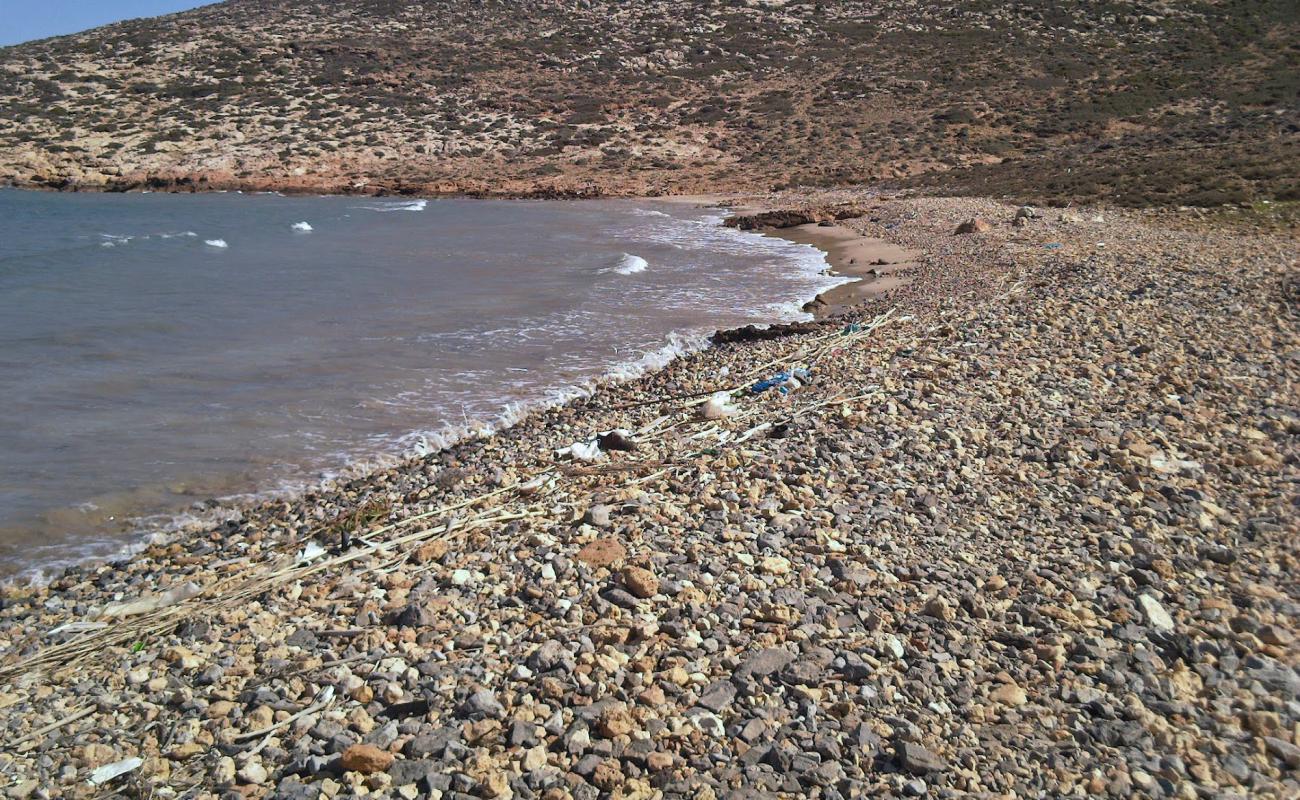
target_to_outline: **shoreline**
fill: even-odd
[[[95,797],[107,789],[86,784],[94,768],[127,763],[113,790],[172,797],[191,787],[250,798],[464,794],[488,797],[686,796],[698,790],[891,796],[931,792],[1129,795],[1159,782],[1231,796],[1284,797],[1293,782],[1289,706],[1251,688],[1300,686],[1300,655],[1291,614],[1300,598],[1285,579],[1300,557],[1286,520],[1295,503],[1295,421],[1277,417],[1277,402],[1300,377],[1285,355],[1299,343],[1296,309],[1287,298],[1298,244],[1283,238],[1156,228],[1122,211],[1097,224],[1059,213],[1013,229],[1014,207],[994,200],[888,199],[843,228],[919,254],[904,283],[833,322],[708,348],[497,433],[291,503],[266,503],[237,520],[113,564],[73,570],[46,586],[0,590],[0,725],[10,743],[0,762],[19,796]],[[701,417],[704,396],[797,366],[811,368],[811,381],[789,393],[736,391],[731,415]],[[633,450],[610,449],[595,463],[557,457],[556,450],[615,427],[631,431]],[[1189,768],[1170,777],[1146,757],[1154,740]],[[956,225],[975,215],[994,222],[986,233],[954,237]],[[1053,750],[1057,769],[1041,773],[1033,752]],[[817,192],[799,200],[825,205],[849,195]],[[1254,725],[1248,713],[1278,714],[1280,725]]]
[[[144,550],[187,540],[225,522],[273,504],[299,503],[311,495],[335,491],[337,487],[390,471],[408,468],[413,464],[477,440],[489,439],[513,428],[518,422],[499,425],[487,421],[468,425],[464,434],[452,437],[452,443],[426,455],[410,451],[376,454],[362,462],[344,465],[328,478],[300,480],[278,488],[247,488],[220,496],[193,493],[189,507],[172,510],[158,509],[137,514],[116,508],[107,519],[118,521],[112,530],[100,525],[98,542],[120,534],[127,538],[118,546],[96,546],[96,553],[38,565],[0,577],[0,592],[7,587],[44,586],[69,570],[90,570],[137,556]],[[814,316],[808,321],[769,321],[712,330],[699,348],[676,353],[667,362],[649,367],[645,372],[630,377],[602,374],[564,390],[568,398],[554,403],[538,403],[523,414],[525,418],[560,410],[581,401],[602,388],[636,382],[680,359],[729,341],[742,340],[755,330],[770,332],[759,335],[777,337],[816,329],[834,313],[848,309],[853,301],[833,300],[853,283],[822,291],[804,303],[801,310]],[[853,276],[847,260],[840,258],[842,252],[855,252],[852,247],[835,247],[829,229],[820,229],[805,236],[797,229],[745,230],[755,235],[770,236],[817,248],[831,265],[824,274]],[[570,197],[557,200],[616,199],[677,203],[712,209],[727,195],[680,195],[669,197]],[[473,197],[465,195],[421,196],[428,199],[543,199],[504,197]],[[752,209],[744,205],[737,211],[728,211],[728,219],[750,213]],[[620,362],[610,368],[626,373],[627,363]],[[305,191],[301,195],[327,196]],[[844,235],[850,234],[846,229],[834,229]],[[650,350],[643,355],[650,356],[659,350]],[[226,189],[204,190],[219,193]]]

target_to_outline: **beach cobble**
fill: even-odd
[[[1173,229],[1135,212],[1018,208],[989,200],[890,199],[841,193],[864,204],[864,216],[840,223],[922,254],[898,291],[788,336],[719,345],[486,438],[290,502],[264,504],[204,533],[152,547],[129,561],[72,569],[43,587],[9,587],[0,608],[0,773],[7,796],[587,798],[920,797],[1296,797],[1300,790],[1300,648],[1296,643],[1298,377],[1296,241],[1206,228]],[[731,415],[704,420],[696,409],[711,389],[738,386],[801,366],[812,378],[790,392],[737,390]],[[556,452],[617,428],[621,444],[588,463]],[[113,606],[170,593],[175,602],[120,616]],[[990,225],[960,236],[953,231],[974,217]]]

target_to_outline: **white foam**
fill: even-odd
[[[354,206],[353,208],[379,212],[406,211],[419,212],[425,210],[428,201],[424,199],[416,199],[418,200],[387,203],[376,205]]]
[[[228,247],[228,245],[224,239],[210,239],[208,240],[204,240],[204,244],[216,248],[224,249]]]
[[[305,221],[301,221],[292,224],[291,228],[296,231],[305,232],[309,232],[313,231],[312,225]]]
[[[618,264],[607,271],[623,275],[629,275],[645,271],[648,265],[645,259],[635,255],[624,253]]]

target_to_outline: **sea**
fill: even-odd
[[[481,435],[588,391],[597,381],[632,378],[704,345],[715,329],[802,319],[801,304],[842,280],[828,275],[823,253],[811,247],[724,227],[721,209],[653,201],[535,201],[281,196],[274,194],[79,194],[4,190],[0,192],[0,580],[48,578],[68,564],[125,555],[151,538],[188,525],[213,500],[232,502],[296,492]]]

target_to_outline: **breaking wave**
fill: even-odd
[[[618,264],[607,270],[622,275],[629,275],[642,272],[648,267],[647,260],[635,255],[624,253]]]
[[[417,212],[425,210],[428,201],[424,199],[418,199],[416,200],[386,203],[375,205],[355,206],[355,208],[372,211],[381,212],[406,211]]]

